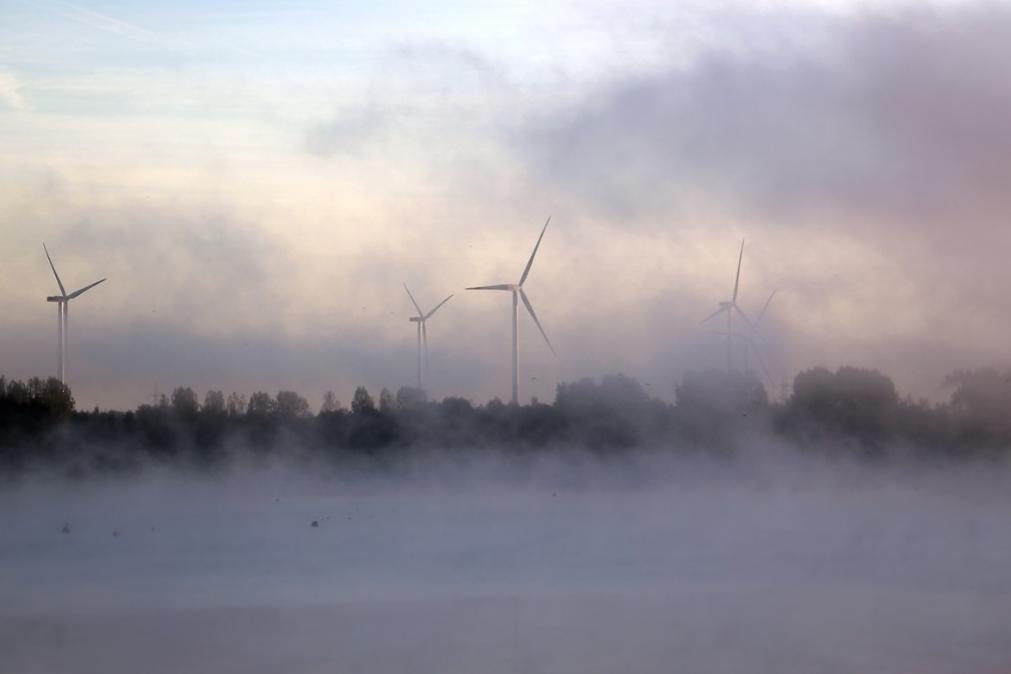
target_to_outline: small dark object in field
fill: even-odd
[[[118,537],[119,535],[119,534],[118,530],[114,530],[113,535],[113,537]]]
[[[319,526],[318,522],[317,520],[313,520],[311,524],[311,527],[314,528],[318,528]]]
[[[61,530],[63,534],[69,534],[70,532],[70,528],[68,523],[64,523],[64,524]]]

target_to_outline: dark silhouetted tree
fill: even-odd
[[[206,414],[217,415],[223,415],[226,410],[225,400],[223,392],[219,390],[210,390],[206,393],[202,409]]]
[[[960,371],[948,375],[944,384],[954,387],[950,401],[950,406],[960,440],[982,445],[1011,442],[1011,371],[1001,372],[994,369],[981,369],[973,371]]]
[[[275,410],[275,400],[266,392],[259,391],[254,393],[250,396],[246,412],[247,416],[263,419],[272,415]]]
[[[245,415],[247,411],[247,402],[245,396],[237,392],[233,392],[229,394],[226,405],[226,410],[229,417],[239,417]]]
[[[199,404],[197,395],[190,387],[179,387],[173,390],[171,397],[171,405],[173,412],[178,418],[188,420],[195,419],[199,411]]]
[[[784,418],[788,428],[809,432],[816,431],[824,435],[835,435],[856,439],[867,449],[879,450],[892,438],[899,399],[893,381],[878,371],[843,366],[835,374],[824,368],[815,368],[798,374],[795,378],[793,394],[787,403]]]
[[[398,408],[405,409],[424,404],[427,400],[427,396],[423,390],[416,387],[403,386],[398,389],[396,396],[396,403]]]
[[[311,413],[307,400],[293,391],[281,391],[277,394],[275,406],[275,412],[279,418],[288,420],[308,417]]]
[[[380,391],[379,404],[379,411],[385,414],[393,414],[397,408],[396,402],[393,395],[389,389],[385,387]]]
[[[376,413],[375,403],[365,387],[360,386],[355,389],[351,405],[352,412],[356,415],[370,415]]]
[[[333,391],[327,391],[324,395],[320,410],[320,414],[335,413],[342,409],[340,403]]]

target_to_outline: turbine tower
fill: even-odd
[[[538,328],[552,354],[557,355],[538,318],[523,288],[529,274],[536,255],[551,218],[549,216],[544,225],[536,244],[520,279],[518,283],[471,287],[466,290],[491,290],[508,291],[512,293],[512,404],[518,404],[519,393],[518,380],[518,301],[521,300]]]
[[[61,383],[66,384],[67,345],[69,340],[69,323],[68,312],[70,300],[77,298],[88,290],[104,282],[105,278],[90,284],[80,289],[68,294],[65,289],[44,243],[43,244],[44,250],[59,287],[61,295],[47,296],[47,302],[54,302],[58,304],[58,360],[57,375]]]
[[[746,325],[751,329],[752,323],[737,303],[739,288],[740,276],[744,245],[744,239],[742,239],[733,292],[731,299],[718,304],[718,309],[701,321],[701,323],[705,323],[723,313],[726,313],[727,324],[726,326],[727,348],[727,368],[728,372],[732,371],[732,347],[733,333],[732,320],[735,312],[744,320]]]
[[[428,355],[426,322],[436,311],[453,297],[452,294],[446,298],[427,313],[423,312],[405,282],[404,287],[413,305],[418,312],[418,316],[410,317],[409,321],[417,324],[417,388],[423,391],[423,370],[427,372]]]

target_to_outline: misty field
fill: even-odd
[[[236,470],[216,478],[167,473],[73,482],[28,479],[5,488],[0,499],[0,650],[4,672],[941,672],[1005,672],[1011,660],[1011,495],[1003,469],[980,466],[948,471],[808,462],[783,457],[731,465],[645,459],[615,467],[572,457],[523,466],[490,458],[460,466],[446,463],[395,477],[344,476],[279,465]]]

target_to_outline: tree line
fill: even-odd
[[[316,454],[333,459],[384,463],[413,452],[431,449],[462,452],[491,447],[510,452],[538,452],[563,447],[613,454],[636,449],[734,454],[761,440],[773,438],[805,451],[853,453],[878,458],[896,450],[932,458],[996,457],[1011,449],[1011,371],[984,369],[951,373],[944,382],[951,394],[945,402],[936,404],[900,396],[890,378],[876,370],[842,367],[835,371],[817,367],[797,374],[787,400],[773,402],[754,373],[713,370],[686,373],[677,387],[673,403],[651,396],[637,380],[620,374],[559,384],[554,402],[512,406],[495,399],[481,406],[458,396],[432,402],[417,388],[382,389],[377,399],[364,387],[357,388],[347,408],[329,391],[315,414],[306,399],[294,391],[258,392],[248,396],[211,389],[201,399],[193,389],[184,386],[132,411],[78,411],[71,391],[56,379],[0,380],[0,470],[11,474],[42,464],[73,473],[135,470],[150,460],[206,467],[222,465],[241,452]]]

